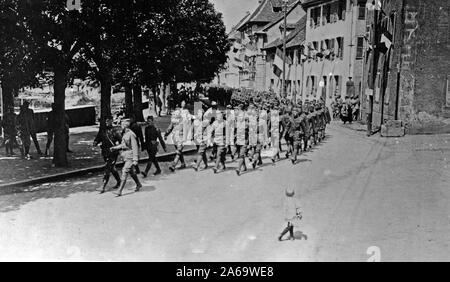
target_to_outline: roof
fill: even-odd
[[[306,31],[306,22],[307,18],[306,15],[300,19],[295,25],[296,26],[295,30],[294,30],[287,35],[286,40],[286,47],[288,48],[300,45],[305,41]],[[273,41],[264,47],[265,50],[278,47],[282,45],[283,44],[283,40],[282,38],[278,38]]]
[[[251,15],[250,12],[247,12],[245,16],[234,26],[232,28],[228,35],[229,38],[232,39],[237,39],[241,37],[235,32],[239,30],[239,29],[246,21],[249,17]]]
[[[264,31],[266,31],[273,26],[278,23],[285,18],[283,13],[279,13],[277,18],[272,21],[261,29]],[[290,9],[287,11],[287,15],[288,14],[294,10],[300,2],[301,1],[290,1],[293,2],[288,5],[290,5]],[[288,23],[288,27],[289,29],[289,25]]]
[[[330,2],[333,0],[304,0],[303,2],[302,0],[302,5],[305,9],[306,8],[317,5],[328,2]]]
[[[260,4],[245,23],[238,28],[241,28],[250,23],[270,23],[274,21],[279,19],[282,14],[282,9],[280,9],[283,4],[283,0],[261,0]],[[293,4],[299,0],[288,0],[288,4],[289,6]]]

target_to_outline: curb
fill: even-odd
[[[90,173],[94,173],[103,171],[105,166],[103,165],[96,166],[90,167],[84,169],[80,169],[72,171],[50,175],[31,179],[8,183],[0,184],[0,195],[4,195],[4,194],[20,192],[17,188],[22,188],[26,186],[34,185],[44,183],[53,182],[70,178],[82,176]],[[158,154],[156,159],[161,162],[167,161],[176,155],[175,151],[170,153]],[[187,155],[197,152],[197,148],[193,148],[184,150],[183,153]],[[147,158],[139,160],[139,163],[145,163],[149,160]],[[116,164],[118,168],[122,167],[124,163],[122,162]]]

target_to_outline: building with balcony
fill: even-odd
[[[363,92],[362,83],[364,60],[364,51],[366,31],[366,0],[304,0],[302,6],[307,14],[306,33],[304,53],[303,85],[302,86],[303,100],[323,99],[329,106],[334,98],[356,95],[361,96]]]

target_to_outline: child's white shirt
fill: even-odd
[[[285,219],[286,221],[290,221],[294,220],[297,216],[297,214],[302,213],[302,212],[299,200],[294,197],[285,197],[285,205],[284,203],[285,211]]]

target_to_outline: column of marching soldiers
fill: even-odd
[[[169,168],[172,173],[177,169],[186,169],[186,164],[183,153],[184,147],[188,145],[195,145],[197,149],[197,157],[191,167],[194,171],[205,170],[209,168],[209,161],[214,162],[212,169],[215,174],[226,170],[226,155],[230,154],[232,162],[237,162],[236,174],[239,176],[248,170],[248,165],[255,169],[263,164],[261,153],[264,149],[269,152],[271,161],[274,166],[281,158],[281,154],[285,151],[285,157],[291,161],[294,166],[297,162],[299,155],[310,150],[325,139],[326,126],[331,120],[330,112],[323,102],[314,100],[295,104],[288,100],[275,98],[269,101],[252,101],[247,104],[241,103],[235,106],[227,106],[225,110],[219,110],[215,102],[207,111],[200,109],[192,115],[187,111],[185,101],[172,113],[170,125],[163,135],[160,130],[156,127],[152,116],[148,116],[146,123],[138,123],[133,118],[120,120],[121,128],[114,126],[112,117],[106,117],[106,126],[100,130],[94,142],[94,146],[101,144],[102,152],[105,162],[105,171],[101,193],[104,193],[111,174],[116,179],[117,183],[112,189],[119,189],[115,196],[121,196],[128,177],[132,178],[136,184],[136,193],[142,188],[138,174],[146,178],[153,164],[156,169],[154,175],[160,174],[161,170],[156,157],[159,144],[166,152],[166,144],[172,144],[175,148],[175,157]],[[149,158],[145,170],[141,172],[138,165],[139,157],[139,148],[147,151]],[[119,155],[123,157],[124,163],[121,177],[115,167]],[[208,159],[207,152],[211,152]],[[285,142],[282,147],[282,138]]]

